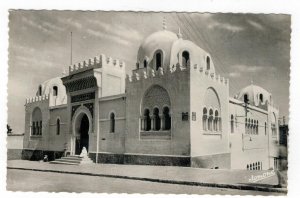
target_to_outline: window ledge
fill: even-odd
[[[170,140],[171,138],[171,131],[169,130],[163,130],[161,131],[140,131],[140,139],[151,139],[166,140]]]
[[[205,131],[204,130],[203,135],[222,135],[222,132],[220,131],[217,132],[213,131],[209,132],[211,131]]]
[[[30,135],[31,138],[42,138],[42,135]]]

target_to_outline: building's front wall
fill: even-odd
[[[124,154],[125,143],[124,139],[125,133],[126,118],[125,115],[125,106],[126,98],[124,94],[119,94],[121,95],[117,95],[110,97],[104,97],[99,100],[99,109],[98,107],[99,117],[98,121],[99,131],[93,139],[93,146],[89,152],[90,157],[95,161],[99,162],[106,163],[123,163],[123,159],[122,154]],[[111,114],[114,114],[114,129],[112,129],[112,123]]]
[[[48,150],[55,151],[64,151],[67,145],[65,144],[67,141],[68,122],[67,117],[67,107],[68,106],[65,105],[54,108],[52,108],[48,111],[50,111],[49,130],[48,140]],[[57,121],[57,120],[59,120],[59,127]]]
[[[42,100],[29,103],[26,104],[25,109],[25,127],[24,142],[24,146],[23,144],[24,149],[33,150],[41,150],[45,149],[46,150],[48,149],[49,125],[50,114],[49,109],[49,101],[47,98],[46,100]],[[37,108],[41,110],[42,118],[40,119],[42,122],[42,135],[33,135],[32,124],[32,119],[33,111]]]
[[[140,162],[149,163],[153,160],[154,164],[164,163],[162,158],[171,157],[177,158],[175,163],[189,164],[190,146],[190,129],[189,120],[182,120],[183,113],[190,112],[190,102],[189,98],[190,92],[190,84],[189,69],[182,69],[178,67],[175,72],[165,69],[163,74],[158,71],[154,73],[148,72],[146,76],[142,73],[137,77],[133,76],[131,80],[127,79],[126,90],[126,125],[125,148],[125,154],[132,156],[128,163],[138,163]],[[142,101],[147,91],[154,86],[158,86],[165,90],[168,94],[170,101],[171,130],[158,133],[165,133],[165,135],[159,136],[157,131],[141,132],[141,118],[145,107],[142,107]],[[153,156],[157,156],[156,160]],[[147,134],[147,137],[142,134]],[[155,106],[155,99],[153,102]],[[151,113],[153,109],[150,109]],[[171,137],[165,137],[169,135]],[[174,162],[170,162],[171,165]]]

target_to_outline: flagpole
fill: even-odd
[[[69,34],[71,35],[70,40],[71,38],[71,48],[70,51],[71,49],[70,58],[70,65],[72,65],[72,32]]]

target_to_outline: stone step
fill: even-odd
[[[56,161],[67,162],[75,163],[79,163],[83,160],[79,159],[65,159],[61,158],[59,159],[54,160]]]
[[[82,160],[81,156],[80,158],[75,157],[71,157],[69,156],[67,157],[63,157],[59,159],[75,160]]]
[[[64,164],[75,165],[86,164],[90,164],[94,162],[87,156],[83,157],[82,157],[78,155],[70,155],[72,156],[63,157],[59,159],[57,159],[54,161],[49,162],[52,164]]]
[[[58,161],[57,160],[49,162],[52,164],[58,164],[71,165],[79,165],[80,163],[69,162],[63,161]]]

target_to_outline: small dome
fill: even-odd
[[[157,50],[161,50],[163,53],[163,61],[164,65],[169,65],[170,61],[170,54],[173,42],[177,40],[178,38],[176,34],[172,32],[166,30],[162,30],[154,33],[148,36],[142,43],[139,48],[137,58],[137,62],[141,64],[143,63],[145,59],[148,59],[147,62],[151,62],[152,58]]]
[[[39,87],[43,88],[41,90],[41,94],[39,89],[36,94],[37,96],[40,95],[47,95],[53,92],[52,91],[52,90],[55,86],[59,89],[57,90],[61,90],[65,92],[63,93],[66,94],[65,87],[62,82],[61,78],[59,77],[55,77],[57,78],[53,78],[46,81],[39,85]]]
[[[64,86],[60,77],[56,77],[48,80],[39,85],[36,95],[37,96],[49,95],[50,101],[50,106],[54,106],[64,104],[66,104],[67,101],[66,90],[65,86]]]
[[[248,99],[249,104],[256,106],[263,105],[265,105],[267,101],[270,105],[272,102],[272,95],[267,91],[261,87],[256,85],[251,84],[251,85],[248,86],[244,88],[238,93],[237,98],[238,99],[242,101],[246,98]]]

